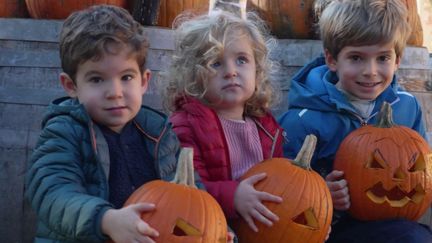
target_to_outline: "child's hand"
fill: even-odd
[[[243,218],[247,223],[252,230],[256,232],[259,230],[252,219],[255,219],[269,227],[273,225],[273,222],[279,220],[278,216],[273,213],[266,207],[262,203],[262,201],[269,201],[278,203],[282,202],[282,198],[276,196],[269,193],[255,190],[254,185],[255,184],[266,177],[266,173],[262,173],[250,177],[244,180],[239,184],[234,196],[234,205],[236,210]]]
[[[330,226],[327,233],[325,240],[326,241],[327,241],[330,235],[331,231],[331,224]]]
[[[227,232],[227,243],[234,243],[234,233],[230,232]]]
[[[350,199],[348,191],[347,181],[341,177],[345,174],[341,171],[334,170],[326,176],[325,180],[329,189],[330,190],[333,202],[333,207],[337,210],[348,210],[350,206]]]
[[[140,218],[141,213],[154,210],[155,207],[154,204],[144,203],[139,203],[137,204],[133,204],[123,208],[119,209],[113,209],[107,210],[102,219],[102,231],[110,237],[112,241],[120,243],[121,242],[136,242],[155,243],[151,238],[156,237],[160,234]]]

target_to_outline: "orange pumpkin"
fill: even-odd
[[[205,191],[196,188],[194,182],[192,159],[193,157],[191,148],[184,148],[181,153],[175,178],[173,182],[167,182],[159,180],[152,181],[143,185],[134,192],[126,202],[125,206],[135,203],[142,202],[154,203],[157,208],[153,211],[141,214],[142,219],[159,232],[160,236],[155,239],[156,242],[185,243],[192,243],[227,242],[227,223],[225,217],[221,208],[214,198]]]
[[[248,9],[257,11],[262,18],[267,22],[272,32],[276,37],[286,39],[317,39],[314,28],[314,4],[315,0],[292,0],[288,1],[282,0],[248,0]]]
[[[157,24],[158,26],[171,28],[174,20],[177,16],[185,11],[190,11],[197,14],[206,13],[208,12],[209,0],[178,0],[174,1],[170,0],[160,0],[160,3]]]
[[[27,17],[28,15],[26,7],[25,0],[0,0],[0,17],[15,17],[13,18]]]
[[[407,44],[409,45],[418,46],[422,46],[423,44],[423,29],[421,23],[420,17],[418,13],[417,4],[417,0],[405,0],[405,4],[408,10],[408,21],[411,27],[411,33],[409,39],[407,40]]]
[[[391,108],[389,104],[385,103],[380,112],[380,117],[376,126],[367,125],[351,132],[342,142],[335,157],[334,169],[344,171],[348,185],[351,202],[351,206],[349,210],[353,217],[363,220],[377,220],[401,217],[412,220],[416,220],[430,207],[432,200],[432,154],[428,144],[415,130],[402,126],[393,125]]]
[[[256,221],[259,232],[253,232],[243,219],[238,220],[234,226],[235,231],[238,236],[240,242],[255,243],[269,242],[312,243],[320,243],[324,242],[330,226],[333,210],[332,202],[330,193],[325,182],[321,176],[310,168],[310,160],[314,151],[316,142],[316,137],[312,135],[307,136],[302,148],[297,157],[294,161],[283,158],[275,158],[263,161],[250,169],[241,179],[247,178],[253,175],[264,172],[268,175],[265,179],[255,184],[255,189],[259,191],[265,191],[283,198],[283,202],[279,204],[268,202],[262,202],[265,206],[279,217],[279,221],[275,222],[270,228]]]
[[[128,0],[61,0],[63,1],[55,0],[26,0],[27,7],[30,15],[32,18],[43,19],[64,19],[68,17],[71,13],[75,11],[84,9],[93,5],[106,4],[114,5],[126,8],[128,7]]]

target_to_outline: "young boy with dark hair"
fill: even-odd
[[[165,115],[142,104],[142,97],[148,87],[150,72],[145,66],[148,43],[143,27],[135,21],[125,9],[107,5],[98,5],[72,14],[65,20],[60,36],[60,55],[63,72],[60,76],[61,84],[70,97],[54,100],[50,105],[42,124],[43,128],[31,159],[26,181],[26,194],[39,218],[36,242],[103,242],[110,239],[116,242],[153,242],[159,233],[140,218],[141,213],[154,210],[155,205],[144,203],[136,204],[123,208],[123,204],[132,192],[146,182],[157,179],[170,180],[174,177],[177,161],[176,156],[179,149],[179,143]]]

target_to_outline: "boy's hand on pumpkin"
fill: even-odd
[[[152,238],[159,236],[158,232],[141,219],[141,214],[144,212],[151,211],[155,209],[154,204],[144,203],[139,203],[137,204],[133,204],[123,208],[119,209],[110,209],[106,211],[102,218],[102,231],[111,238],[113,242],[132,242],[153,243],[155,242]]]
[[[269,193],[255,190],[254,185],[258,182],[262,180],[266,177],[266,173],[262,173],[250,177],[240,182],[235,193],[234,198],[234,205],[236,210],[242,217],[253,231],[258,232],[258,229],[254,222],[254,218],[268,227],[272,226],[274,221],[278,221],[279,217],[272,212],[266,207],[262,203],[262,201],[269,201],[273,202],[278,203],[282,202],[282,198]]]
[[[331,194],[333,203],[333,207],[337,210],[341,210],[344,211],[349,209],[350,205],[350,198],[348,190],[348,186],[347,181],[343,178],[344,172],[342,171],[333,170],[332,172],[327,175],[325,179],[328,187]]]

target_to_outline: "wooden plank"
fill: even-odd
[[[24,193],[24,179],[28,150],[24,149],[5,149],[0,146],[0,196],[0,213],[0,222],[2,222],[2,226],[0,228],[0,233],[2,242],[22,242],[23,233],[27,230],[23,228],[25,224],[22,222],[24,213],[23,209]],[[4,134],[2,130],[2,135],[13,136],[21,136],[21,139],[26,140],[25,133],[20,133],[20,132]]]
[[[29,19],[7,18],[0,18],[0,39],[11,40],[35,41],[50,42],[58,42],[59,37],[58,35],[63,21],[53,20],[43,20]]]
[[[432,80],[409,80],[399,79],[398,83],[408,91],[417,92],[421,93],[422,92],[431,92],[432,90]]]
[[[36,89],[35,92],[40,92],[40,90],[49,89],[62,89],[59,80],[60,68],[49,68],[27,67],[0,67],[0,88],[31,88]]]
[[[0,40],[14,40],[27,41],[50,42],[59,42],[59,34],[63,21],[61,20],[48,20],[30,19],[8,18],[0,18]],[[145,31],[147,34],[151,47],[155,49],[165,49],[170,50],[174,49],[173,38],[173,32],[170,28],[150,27],[144,27]]]
[[[0,53],[2,53],[0,56],[0,66],[15,67],[42,67],[53,68],[60,67],[60,60],[59,55],[57,50],[47,51],[42,52],[37,50],[12,50],[8,49],[0,48]]]
[[[50,103],[54,98],[61,97],[66,95],[63,90],[55,89],[44,89],[38,90],[27,88],[6,88],[0,87],[0,103],[23,104],[46,105]]]

